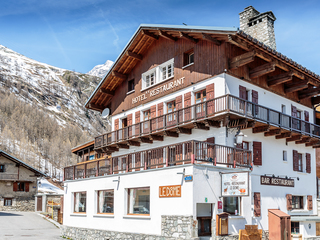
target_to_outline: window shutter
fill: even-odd
[[[155,118],[156,116],[156,105],[154,105],[150,107],[150,118]]]
[[[211,84],[206,86],[206,100],[208,101],[207,104],[207,115],[212,115],[215,111],[215,102],[213,101],[209,101],[213,99],[214,99],[215,95],[214,97],[214,83]]]
[[[160,103],[157,105],[158,111],[157,115],[158,117],[157,121],[158,125],[158,129],[160,129],[164,127],[164,117],[159,118],[159,116],[162,116],[163,114],[163,103]]]
[[[246,100],[247,100],[246,88],[243,86],[239,85],[239,98]]]
[[[313,209],[313,201],[312,203],[313,199],[312,201],[312,195],[308,195],[307,198],[308,205],[308,209],[309,211]]]
[[[139,123],[140,121],[140,111],[136,111],[138,112],[135,112],[135,123]]]
[[[191,108],[187,108],[188,107],[191,106],[191,92],[188,93],[184,94],[184,108],[186,108],[188,109],[186,109],[184,111],[185,116],[184,117],[184,121],[192,120],[191,119]]]
[[[316,222],[316,236],[320,236],[320,222]]]
[[[215,137],[210,137],[212,138],[207,138],[207,142],[209,143],[213,143],[214,145],[215,141]]]
[[[260,192],[254,192],[254,216],[256,217],[260,217],[261,215],[261,211],[260,196]]]
[[[305,119],[305,121],[309,121],[309,112],[308,111],[304,111]]]
[[[311,154],[307,153],[306,154],[306,171],[307,173],[311,173]]]
[[[158,115],[156,116],[159,116],[163,115],[163,103],[159,103],[157,107],[158,107]]]
[[[18,186],[17,182],[14,182],[13,185],[13,191],[16,191],[14,192],[18,191]]]
[[[179,96],[175,98],[177,99],[175,100],[176,102],[176,110],[182,109],[182,95]]]
[[[253,144],[253,161],[254,165],[260,165],[261,167],[262,163],[262,144],[263,143],[254,141]]]
[[[298,171],[299,169],[298,163],[299,159],[298,151],[294,150],[293,151],[293,171]]]
[[[290,211],[292,210],[292,195],[291,194],[287,194],[286,196],[287,202],[287,210]]]
[[[27,181],[25,184],[25,192],[29,192],[29,183]]]
[[[252,101],[254,104],[258,104],[258,92],[254,90],[252,90]],[[258,115],[259,109],[257,106],[255,109],[255,115]]]
[[[128,114],[127,117],[127,125],[130,126],[132,125],[132,114]]]
[[[60,199],[60,213],[63,213],[64,200],[64,196],[61,196]]]
[[[119,119],[115,119],[114,124],[115,128],[113,129],[118,130],[119,128]]]
[[[297,118],[297,108],[295,106],[291,105],[291,116]],[[292,128],[297,129],[298,127],[298,120],[296,119],[292,119]]]

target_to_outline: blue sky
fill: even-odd
[[[239,27],[239,13],[246,7],[252,4],[259,12],[272,11],[276,17],[275,27],[277,50],[302,65],[320,75],[320,30],[320,1],[315,0],[295,1],[282,1],[278,0],[262,1],[247,1],[231,0],[227,1],[179,0],[144,1],[140,0],[129,1],[89,0],[11,0],[9,1],[2,1],[0,13],[0,44],[31,58],[51,65],[84,73],[89,71],[96,65],[101,64],[108,60],[114,61],[118,56],[123,48],[141,23],[168,24],[180,24],[185,23],[189,25],[208,26]]]

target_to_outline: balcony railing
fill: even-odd
[[[0,180],[18,180],[18,174],[12,174],[0,173]]]
[[[101,135],[95,138],[95,148],[105,147],[109,145],[150,134],[152,134],[173,128],[185,125],[192,122],[202,121],[206,119],[213,119],[219,115],[232,113],[242,117],[249,118],[261,122],[273,125],[290,131],[294,131],[311,137],[320,138],[320,126],[285,114],[280,112],[239,98],[231,95],[225,95],[220,97],[190,106],[171,113],[165,114],[118,130]]]
[[[94,177],[137,171],[141,171],[149,169],[162,168],[178,165],[191,164],[203,164],[220,165],[233,168],[240,167],[251,167],[252,159],[251,151],[225,146],[199,141],[192,140],[185,142],[176,144],[127,154],[109,159],[92,162],[88,162],[84,164],[67,167],[64,170],[64,180],[69,180]]]

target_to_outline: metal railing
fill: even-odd
[[[136,171],[141,171],[149,169],[160,168],[186,164],[202,164],[223,165],[227,167],[251,167],[252,159],[252,155],[251,151],[205,142],[191,140],[189,141],[175,144],[142,151],[114,157],[110,159],[101,160],[93,162],[89,162],[79,165],[67,167],[64,170],[64,180],[68,180],[86,178]]]

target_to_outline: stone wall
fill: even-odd
[[[30,212],[34,212],[35,208],[35,202],[34,198],[17,198],[13,199],[12,204],[12,206],[4,206],[4,200],[2,197],[0,200],[0,211],[21,211]]]

